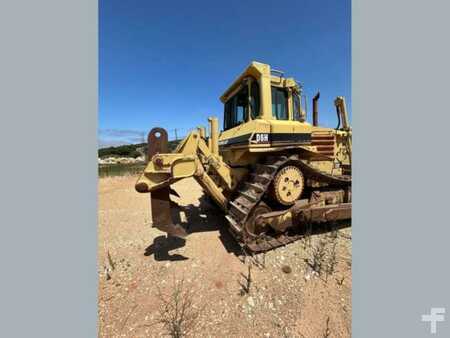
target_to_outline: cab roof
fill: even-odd
[[[244,79],[248,77],[252,77],[258,80],[263,76],[270,76],[272,85],[279,87],[287,88],[291,87],[298,88],[299,86],[296,81],[292,78],[286,78],[282,76],[273,75],[271,71],[270,65],[262,63],[256,61],[252,61],[248,67],[235,80],[228,88],[219,99],[224,103],[230,98],[241,85]]]

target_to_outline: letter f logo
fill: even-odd
[[[431,308],[431,310],[430,314],[422,315],[421,320],[424,322],[430,322],[430,331],[432,334],[436,334],[437,330],[437,322],[441,322],[445,320],[444,313],[445,315],[445,308]]]

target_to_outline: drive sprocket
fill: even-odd
[[[280,203],[281,205],[288,206],[293,205],[295,201],[299,199],[303,191],[304,187],[304,177],[301,171],[298,167],[291,165],[287,165],[278,171],[273,181],[273,191],[272,195],[276,202]]]

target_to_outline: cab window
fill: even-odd
[[[251,113],[252,119],[255,119],[258,115],[259,117],[260,105],[260,97],[259,86],[257,81],[253,80],[251,86],[250,104],[251,108]]]
[[[294,120],[304,122],[304,116],[302,115],[300,98],[299,94],[295,93],[294,92],[292,96],[293,100],[293,104]]]
[[[272,97],[272,111],[273,117],[274,117],[279,120],[288,120],[287,99],[287,93],[284,89],[275,87],[271,87]]]
[[[232,97],[225,103],[224,112],[224,130],[232,128],[246,121],[248,113],[248,90],[245,85],[241,90]]]

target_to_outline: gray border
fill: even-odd
[[[23,3],[11,1],[1,9],[2,55],[0,68],[2,121],[0,135],[2,147],[1,184],[1,216],[2,233],[0,246],[1,272],[0,299],[1,337],[91,337],[96,335],[97,297],[96,246],[96,163],[97,59],[97,3],[93,1],[44,1]],[[355,337],[427,337],[427,324],[420,322],[420,315],[434,306],[450,307],[448,265],[446,260],[449,255],[447,209],[449,182],[440,176],[448,171],[448,83],[449,75],[448,22],[449,5],[447,1],[353,1],[353,87],[354,157],[353,276],[353,333]],[[450,322],[439,323],[437,336],[449,336]]]
[[[353,193],[353,337],[429,337],[429,324],[421,322],[421,315],[429,312],[431,307],[447,307],[447,317],[450,316],[449,268],[450,228],[448,219],[450,183],[446,175],[450,166],[448,130],[450,126],[448,94],[450,74],[449,23],[450,3],[446,1],[376,0],[354,0],[352,10],[352,99],[354,131]],[[438,333],[433,337],[450,337],[450,319],[438,324]]]
[[[95,337],[97,333],[97,267],[96,262],[97,234],[97,175],[96,156],[97,104],[98,8],[96,1],[42,1],[3,1],[0,11],[1,52],[0,79],[0,109],[2,118],[0,136],[2,162],[0,177],[1,204],[0,221],[2,228],[0,248],[1,265],[0,294],[0,337]]]

